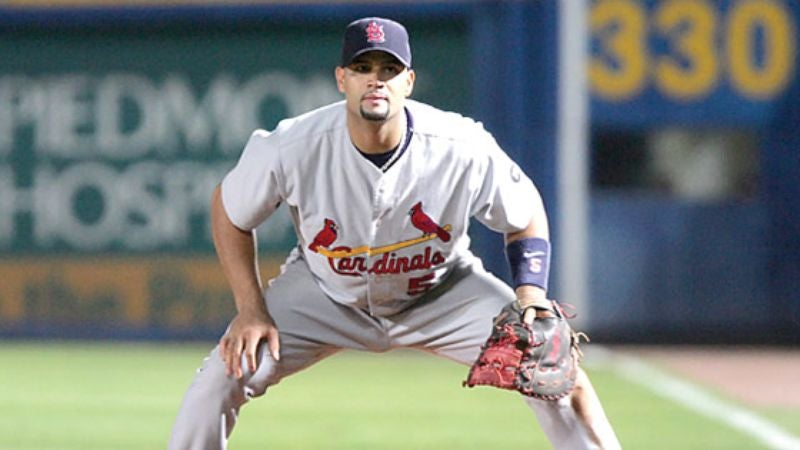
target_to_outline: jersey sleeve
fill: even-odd
[[[478,186],[471,212],[473,217],[494,231],[505,233],[516,232],[526,228],[532,219],[534,210],[537,206],[540,197],[538,191],[531,180],[519,167],[499,146],[491,136],[487,136],[483,141],[485,147],[482,153],[480,168],[472,175],[477,177],[475,184]]]
[[[221,185],[222,203],[227,214],[232,223],[242,230],[249,230],[254,229],[269,217],[278,207],[282,199],[280,187],[280,158],[277,142],[277,136],[270,137],[270,133],[264,130],[256,130],[251,136],[243,151],[237,164],[224,178]]]

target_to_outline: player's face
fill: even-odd
[[[389,54],[381,51],[371,51],[359,56],[347,67],[337,67],[336,72],[337,83],[340,91],[345,94],[348,110],[366,120],[371,121],[386,121],[403,108],[405,98],[411,94],[415,76],[413,70],[408,69],[395,58]]]

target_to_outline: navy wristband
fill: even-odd
[[[550,244],[547,240],[539,238],[524,238],[510,243],[506,246],[506,252],[513,280],[513,286],[515,289],[522,285],[535,285],[547,291],[548,285],[550,258]]]

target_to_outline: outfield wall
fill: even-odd
[[[215,184],[234,163],[250,131],[339,98],[332,78],[343,24],[362,15],[388,15],[404,22],[411,32],[418,80],[414,98],[478,117],[539,185],[555,223],[559,206],[556,189],[557,3],[537,0],[358,4],[349,2],[292,5],[279,2],[217,6],[213,2],[98,6],[90,2],[60,2],[57,8],[33,1],[0,6],[0,285],[0,334],[6,336],[156,338],[215,337],[233,314],[210,244],[207,216],[208,199]],[[663,191],[594,183],[590,195],[590,296],[588,327],[598,340],[722,342],[799,342],[800,220],[798,78],[798,5],[791,1],[617,2],[591,1],[590,89],[592,136],[637,136],[660,130],[743,130],[757,141],[757,181],[744,197],[698,200]],[[281,258],[295,242],[287,214],[279,212],[259,232],[266,276],[276,273]],[[507,278],[499,237],[478,226],[473,231],[475,246],[491,270]],[[566,238],[554,232],[555,249]],[[629,161],[618,151],[616,165]]]

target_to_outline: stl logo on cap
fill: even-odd
[[[385,36],[382,25],[378,25],[374,20],[366,27],[366,32],[367,42],[374,43],[385,43]]]

